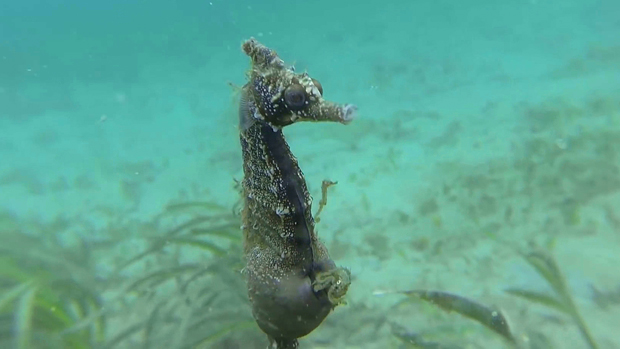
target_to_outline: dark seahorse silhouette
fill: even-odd
[[[251,59],[251,69],[248,74],[249,81],[242,88],[239,110],[239,129],[243,160],[244,179],[242,183],[244,202],[242,214],[243,220],[244,252],[246,260],[245,274],[254,318],[262,331],[267,334],[273,348],[298,348],[297,339],[311,333],[344,298],[350,284],[350,274],[347,269],[336,266],[329,256],[326,248],[317,238],[311,207],[312,201],[302,172],[283,135],[283,127],[301,121],[332,121],[346,124],[354,118],[356,107],[350,104],[342,105],[324,100],[322,85],[306,73],[298,74],[286,66],[274,51],[264,46],[252,38],[243,43],[242,49]]]

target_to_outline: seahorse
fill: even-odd
[[[282,133],[284,127],[300,121],[329,121],[347,124],[355,118],[357,108],[351,104],[340,104],[323,100],[323,85],[306,73],[296,73],[292,67],[286,67],[276,52],[252,38],[242,43],[242,50],[251,58],[251,68],[247,75],[248,81],[241,89],[239,109],[239,128],[244,176],[242,183],[243,200],[242,225],[246,265],[244,271],[253,315],[260,329],[266,333],[272,348],[298,348],[299,339],[316,329],[334,308],[343,302],[351,281],[349,269],[336,266],[323,243],[318,239],[311,209],[312,201],[304,176]]]

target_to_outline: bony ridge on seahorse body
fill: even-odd
[[[279,348],[297,348],[297,338],[303,337],[315,329],[337,305],[342,303],[351,281],[349,270],[335,265],[315,233],[315,225],[311,210],[311,200],[303,174],[282,133],[283,127],[301,121],[331,121],[346,124],[355,117],[356,107],[350,104],[338,104],[324,100],[322,85],[306,73],[296,74],[292,68],[287,68],[275,52],[251,38],[243,43],[242,49],[251,59],[251,68],[248,74],[248,81],[242,88],[239,109],[239,128],[244,170],[243,188],[244,204],[242,213],[247,286],[253,315],[260,329],[267,334],[273,346]]]

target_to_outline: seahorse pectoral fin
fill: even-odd
[[[246,87],[244,86],[241,90],[239,100],[239,107],[238,111],[239,121],[239,131],[243,132],[250,128],[256,121],[254,114],[256,111],[256,107],[251,100]]]

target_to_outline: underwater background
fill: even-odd
[[[237,181],[243,177],[237,126],[238,87],[244,85],[249,62],[239,45],[251,36],[277,51],[286,62],[320,80],[328,100],[357,104],[360,116],[349,125],[309,124],[291,126],[284,131],[318,207],[323,179],[336,181],[316,228],[337,264],[349,267],[353,278],[345,306],[338,307],[317,330],[301,340],[302,348],[620,348],[620,101],[620,2],[616,0],[396,1],[290,1],[2,0],[0,10],[0,348],[265,348],[268,342],[253,321],[244,282]],[[429,300],[422,289],[460,296],[469,307]],[[500,329],[471,308],[475,305],[508,318]]]

